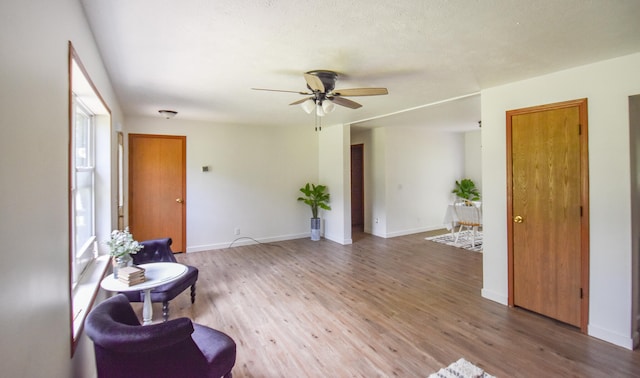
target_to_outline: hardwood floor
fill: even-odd
[[[170,303],[171,318],[184,316],[227,333],[236,341],[238,350],[234,377],[424,377],[463,357],[498,377],[640,377],[640,352],[627,350],[582,334],[577,329],[520,309],[506,307],[481,297],[482,275],[482,254],[425,241],[426,233],[386,239],[358,234],[353,245],[343,246],[324,239],[318,242],[303,239],[177,255],[178,261],[199,267],[196,304],[190,305],[188,290]],[[154,320],[161,320],[161,309],[154,304]]]

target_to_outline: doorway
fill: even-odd
[[[351,145],[351,216],[352,230],[362,232],[364,231],[364,150],[364,144],[357,144],[355,145]]]
[[[587,126],[587,99],[571,101],[516,110],[507,111],[507,192],[509,291],[509,305],[521,307],[577,327],[586,333],[588,321],[589,224]]]
[[[169,237],[173,240],[172,248],[173,252],[186,252],[186,210],[185,205],[186,183],[186,136],[151,135],[143,134],[129,134],[129,223],[131,232],[138,241]]]

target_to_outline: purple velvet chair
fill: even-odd
[[[189,318],[179,318],[146,326],[141,325],[127,298],[121,293],[98,304],[88,315],[84,325],[87,334],[94,344],[97,372],[99,378],[143,377],[169,377],[190,378],[200,377],[231,378],[236,359],[236,344],[229,336],[222,332],[194,323]]]
[[[164,322],[168,320],[169,312],[169,301],[173,299],[189,287],[190,287],[191,303],[195,303],[196,289],[196,282],[198,278],[198,269],[191,266],[187,266],[188,269],[186,274],[178,280],[172,282],[158,287],[151,291],[151,302],[162,302],[163,306],[162,309]],[[171,238],[164,238],[160,239],[148,240],[140,243],[144,248],[132,255],[133,261],[135,265],[156,262],[177,262],[170,247],[172,240]],[[135,291],[133,292],[122,292],[131,302],[144,302],[144,291]]]

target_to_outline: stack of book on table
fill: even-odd
[[[145,272],[144,268],[133,266],[130,266],[119,269],[118,274],[118,280],[123,283],[127,284],[127,286],[132,286],[141,283],[145,281]]]

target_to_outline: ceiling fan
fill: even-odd
[[[300,104],[307,113],[311,113],[315,108],[317,116],[322,116],[334,110],[335,104],[354,109],[360,108],[362,105],[344,97],[357,96],[367,96],[384,95],[388,94],[387,88],[363,88],[335,89],[335,84],[338,77],[338,73],[327,70],[314,70],[305,73],[303,75],[307,84],[308,92],[257,88],[251,88],[255,90],[271,91],[282,92],[297,93],[301,95],[310,96],[291,103],[290,105],[296,105]]]

